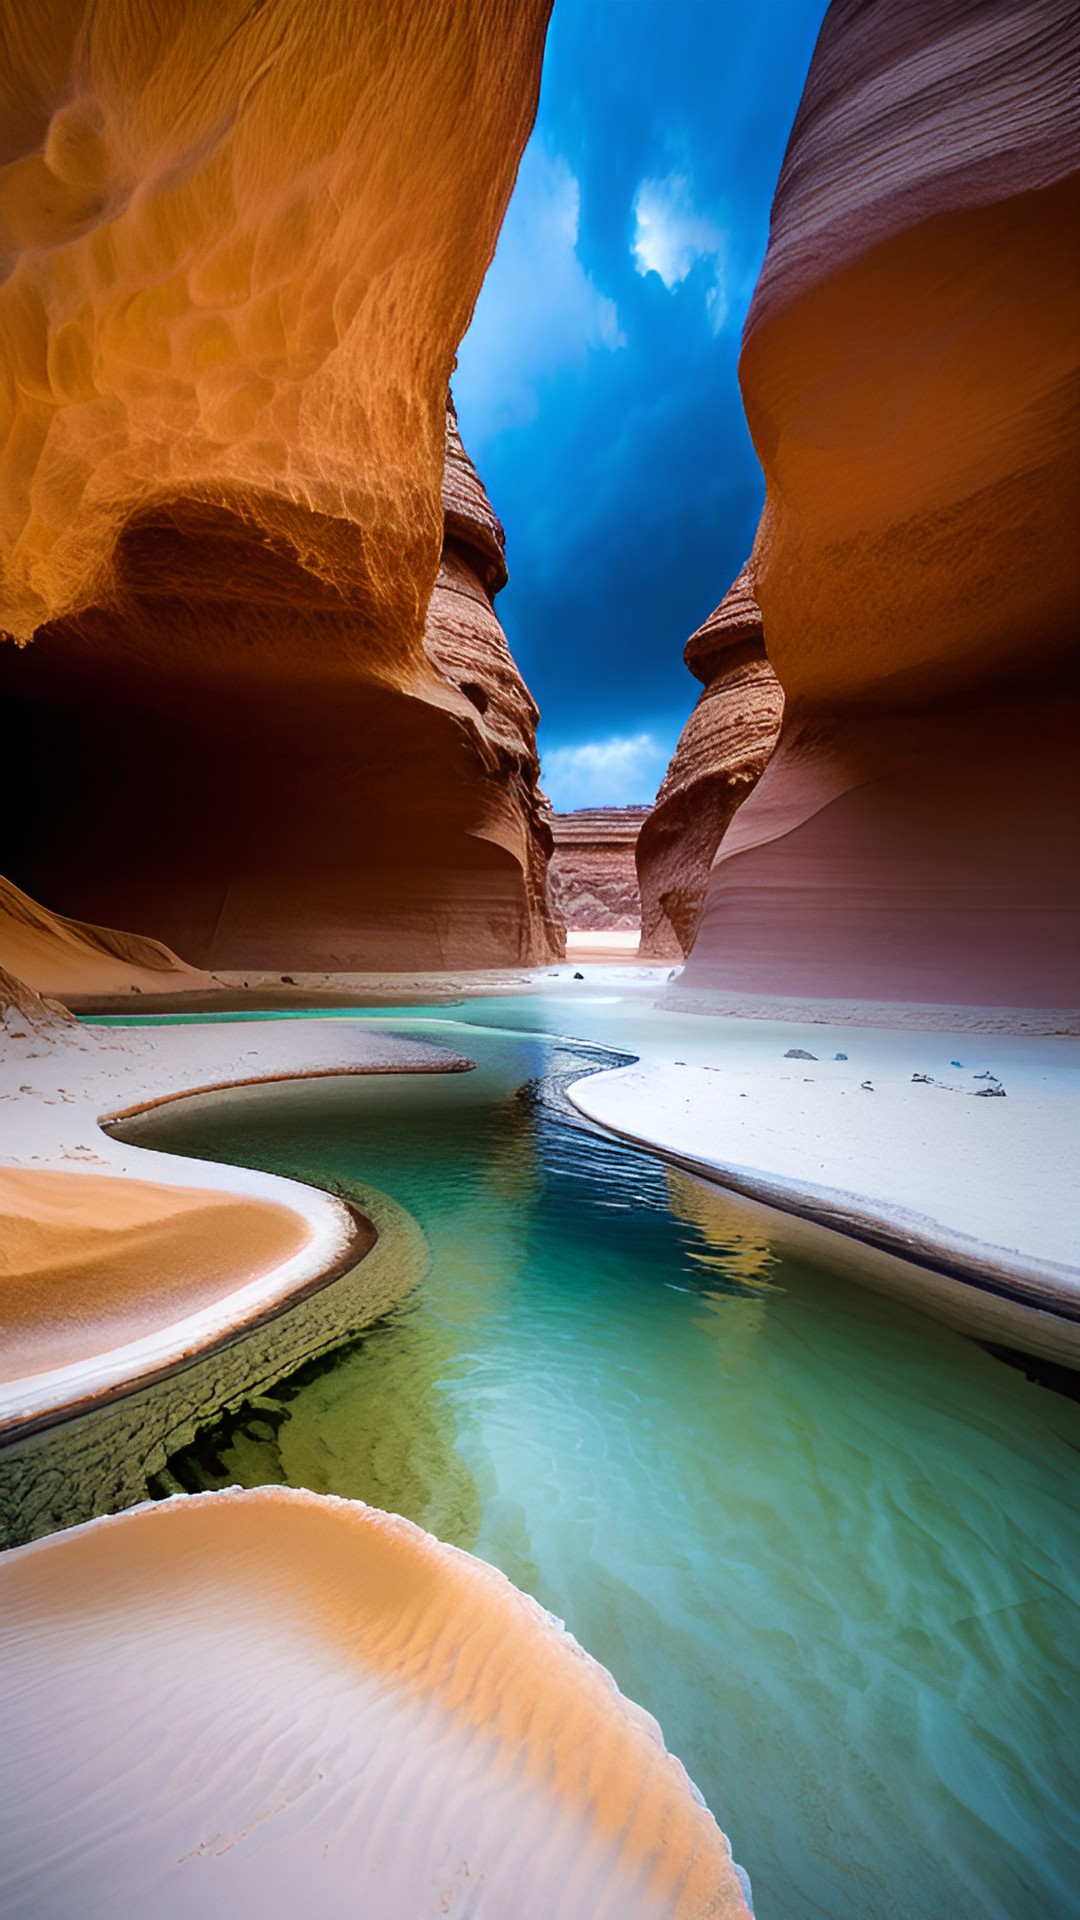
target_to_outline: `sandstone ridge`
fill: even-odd
[[[686,644],[683,660],[705,687],[684,729],[636,849],[641,897],[642,957],[680,960],[690,951],[702,912],[712,858],[736,811],[764,769],[777,738],[784,699],[766,657],[760,611],[754,597],[749,568],[744,568],[718,608]]]

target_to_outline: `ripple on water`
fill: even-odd
[[[1069,1914],[1080,1875],[1075,1710],[1080,1613],[1074,1516],[1080,1408],[1031,1384],[955,1334],[885,1298],[773,1252],[762,1211],[569,1120],[557,1094],[567,1064],[594,1065],[597,1050],[469,1026],[475,1074],[253,1090],[207,1119],[172,1106],[139,1130],[156,1145],[325,1179],[362,1179],[389,1192],[421,1221],[433,1251],[429,1279],[384,1322],[220,1427],[171,1465],[184,1485],[284,1481],[387,1505],[494,1561],[552,1610],[658,1719],[751,1870],[760,1913],[772,1920],[1020,1920]]]

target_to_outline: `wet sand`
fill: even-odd
[[[1076,1174],[1080,1132],[1080,1043],[1067,1038],[734,1018],[672,1020],[669,1039],[656,1019],[642,1030],[640,1063],[577,1082],[570,1097],[586,1116],[744,1194],[896,1259],[889,1292],[905,1290],[900,1260],[943,1277],[941,1286],[908,1270],[915,1302],[984,1337],[1080,1365],[1080,1195]]]

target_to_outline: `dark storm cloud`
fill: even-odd
[[[541,705],[545,777],[557,806],[650,799],[696,690],[680,661],[683,642],[721,597],[749,552],[764,492],[745,424],[736,377],[739,334],[764,248],[773,186],[824,7],[823,0],[765,0],[736,9],[719,0],[555,0],[538,122],[454,382],[463,433],[507,530],[511,579],[498,608],[524,676]]]

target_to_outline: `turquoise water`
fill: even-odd
[[[522,999],[402,1013],[394,1030],[444,1038],[479,1063],[473,1074],[328,1080],[241,1091],[212,1107],[171,1105],[129,1132],[147,1145],[388,1192],[422,1223],[432,1252],[427,1279],[387,1320],[220,1425],[170,1465],[183,1486],[286,1482],[391,1507],[493,1562],[550,1608],[657,1718],[751,1872],[760,1920],[1021,1920],[1073,1914],[1080,1877],[1076,1721],[1080,1615],[1075,1518],[1080,1408],[907,1308],[773,1252],[761,1211],[574,1122],[552,1085],[603,1060],[596,1048],[530,1031],[564,1023],[631,1047],[633,1013]]]

